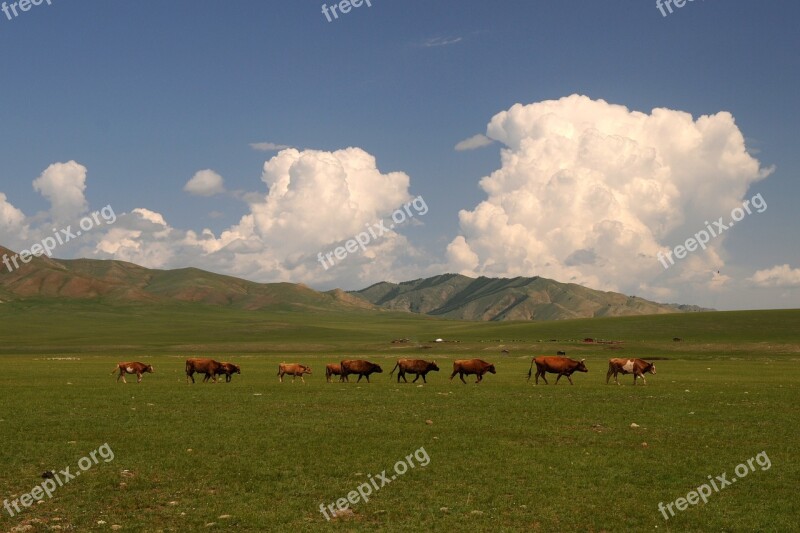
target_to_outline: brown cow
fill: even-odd
[[[619,372],[624,375],[629,374],[634,374],[634,386],[636,383],[637,378],[641,377],[646,386],[646,381],[644,374],[649,372],[655,376],[656,372],[654,363],[650,363],[642,359],[634,358],[630,359],[620,358],[609,359],[609,368],[607,374],[607,385],[613,373],[616,384],[620,385],[617,376]]]
[[[341,365],[336,363],[326,364],[326,382],[330,383],[332,375],[336,375],[340,376],[340,381],[346,381],[345,376],[342,376]]]
[[[476,384],[481,382],[484,374],[488,372],[496,374],[495,366],[494,365],[479,359],[473,359],[469,360],[456,360],[453,364],[453,371],[450,377],[451,382],[455,374],[459,374],[460,379],[465,385],[464,375],[469,375],[473,374],[477,376]]]
[[[572,386],[571,374],[576,371],[583,372],[589,372],[584,363],[585,359],[578,361],[564,357],[541,356],[532,359],[527,379],[530,380],[534,363],[536,364],[537,370],[535,377],[535,381],[538,386],[538,378],[541,376],[545,383],[548,384],[545,373],[557,373],[556,385],[562,376],[566,376]]]
[[[426,374],[431,371],[438,371],[440,370],[435,361],[431,362],[419,359],[399,359],[396,365],[390,373],[391,377],[396,369],[399,369],[398,374],[397,381],[399,384],[401,376],[407,384],[407,380],[404,374],[415,374],[416,376],[412,383],[415,383],[421,375],[425,384],[426,382]]]
[[[217,374],[221,374],[220,369],[221,363],[212,359],[202,358],[191,358],[186,360],[186,366],[187,384],[190,378],[191,378],[192,383],[196,383],[193,376],[195,372],[205,374],[203,381],[205,383],[211,378],[213,378],[213,382],[217,383]]]
[[[215,375],[226,375],[226,382],[230,382],[232,378],[232,374],[241,374],[240,366],[227,362],[221,362],[219,368],[215,371]]]
[[[139,362],[120,362],[111,373],[112,374],[119,372],[119,374],[116,381],[118,382],[121,377],[124,383],[128,383],[125,378],[125,374],[137,374],[137,383],[142,382],[142,373],[154,373],[153,366]]]
[[[281,363],[279,366],[278,373],[279,379],[282,384],[283,380],[283,376],[287,374],[292,376],[292,382],[294,382],[295,377],[299,376],[304,384],[305,382],[303,376],[305,374],[311,374],[312,372],[310,367],[300,364],[293,364]]]
[[[362,377],[366,377],[368,383],[370,382],[369,377],[371,373],[382,373],[382,369],[379,365],[363,360],[343,360],[341,363],[341,374],[344,381],[350,381],[347,377],[350,374],[359,374],[358,383]]]

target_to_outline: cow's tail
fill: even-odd
[[[531,363],[527,377],[527,378],[529,381],[532,375],[532,369],[535,359],[536,358],[532,358]]]
[[[390,377],[393,376],[393,372],[399,367],[399,362],[397,362],[395,366],[390,373]]]
[[[110,374],[112,375],[118,371],[119,369],[119,365],[115,366],[115,367]]]

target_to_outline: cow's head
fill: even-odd
[[[241,371],[239,366],[234,364],[229,365],[233,368],[236,374],[241,374]]]
[[[428,370],[431,371],[438,371],[440,370],[435,361],[428,363]]]
[[[376,373],[381,373],[383,372],[381,367],[379,366],[381,365],[373,364],[373,371]]]
[[[494,364],[490,364],[487,370],[489,373],[496,374],[496,370]]]
[[[312,374],[312,370],[311,367],[305,366],[303,366],[303,373],[306,374]]]
[[[576,371],[583,372],[588,372],[588,370],[585,364],[585,359],[581,359],[578,363],[578,366],[576,367]]]
[[[644,370],[645,373],[648,372],[654,375],[656,374],[655,364],[653,363],[648,363],[648,367]]]
[[[147,365],[145,371],[150,373],[154,373],[154,369],[152,365]]]

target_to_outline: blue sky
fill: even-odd
[[[664,18],[654,2],[373,0],[328,23],[319,0],[280,2],[141,1],[119,2],[52,0],[9,20],[0,12],[0,192],[11,215],[0,221],[0,243],[21,251],[62,223],[53,213],[53,198],[33,190],[37,177],[85,195],[73,203],[75,217],[111,204],[120,220],[54,252],[57,257],[119,258],[158,268],[193,266],[262,281],[294,281],[320,288],[359,288],[384,278],[400,281],[450,271],[492,276],[538,275],[651,298],[728,309],[800,306],[800,254],[796,200],[800,192],[796,125],[799,121],[797,3],[694,0]],[[619,121],[602,130],[615,105],[648,115],[658,107],[699,117],[730,113],[735,126],[723,120],[703,132],[705,151],[668,155],[670,148],[697,134],[687,125],[631,137],[641,158],[653,138],[659,168],[670,167],[670,176],[653,175],[666,199],[659,218],[642,212],[643,195],[621,198],[643,171],[628,167],[628,185],[569,158],[572,150],[527,146],[515,133],[556,142],[561,130],[544,125],[548,112],[566,121],[578,104],[570,95],[583,95],[592,103],[586,131],[601,130],[605,157],[612,158],[611,140],[627,136]],[[710,252],[698,250],[665,271],[655,258],[654,249],[672,249],[742,200],[760,193],[769,206],[712,241]],[[425,215],[326,270],[315,259],[417,195],[430,207]],[[490,193],[480,180],[504,168],[502,151],[572,172],[560,191],[584,197],[577,205],[547,197],[547,179],[524,165],[509,170],[516,179],[498,179]],[[704,172],[679,169],[681,160],[702,162],[710,148],[741,133],[758,172],[727,150]],[[486,131],[490,120],[518,103],[532,108],[510,119],[490,145],[466,152],[453,149],[458,142]],[[209,168],[224,179],[224,189],[205,197],[183,190],[196,173]],[[291,199],[269,189],[282,178],[265,176],[264,163],[275,157],[274,167],[289,168]],[[621,205],[588,216],[585,199],[604,189]],[[621,232],[613,238],[595,225],[606,219],[630,230],[634,243]],[[272,143],[297,149],[292,153],[253,150],[251,143]],[[358,177],[336,172],[347,165],[371,167]],[[482,220],[478,206],[485,202],[501,208]],[[83,170],[65,171],[59,164],[76,161]],[[529,192],[538,202],[521,205]],[[559,101],[552,109],[534,104]],[[595,258],[576,265],[575,257]]]

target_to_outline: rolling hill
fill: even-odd
[[[523,320],[550,320],[673,313],[704,310],[696,307],[660,304],[632,296],[594,290],[576,284],[565,284],[541,277],[504,279],[481,278],[475,279],[455,274],[448,274],[398,284],[382,282],[362,290],[346,292],[338,289],[325,292],[316,291],[302,284],[280,283],[262,284],[192,268],[172,270],[156,270],[117,260],[58,260],[44,256],[33,258],[30,262],[11,272],[0,263],[0,303],[24,300],[94,300],[107,304],[200,304],[246,310],[347,312],[352,311],[401,311],[454,319],[484,321]],[[15,255],[10,250],[0,247],[0,254]]]
[[[439,276],[396,284],[383,282],[353,293],[381,308],[419,313],[457,319],[489,321],[506,320],[553,320],[577,318],[604,317],[707,311],[699,307],[657,303],[634,296],[628,296],[617,293],[593,290],[580,285],[560,283],[554,280],[538,277],[528,278],[498,279],[482,277],[477,279],[455,274],[448,274]]]

